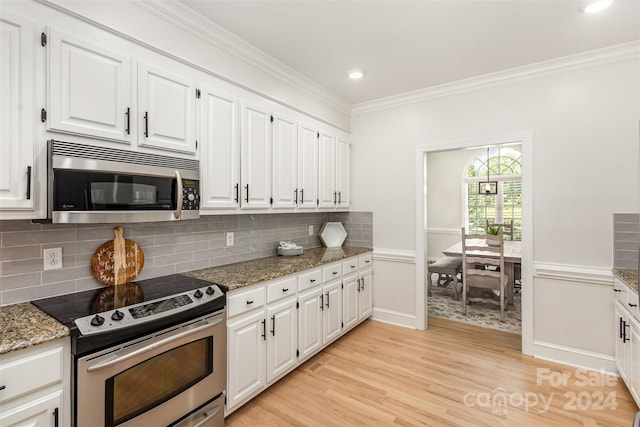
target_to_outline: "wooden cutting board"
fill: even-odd
[[[123,238],[123,229],[120,227],[114,227],[114,239],[107,242],[98,248],[92,257],[92,267],[94,275],[100,282],[106,285],[119,285],[128,283],[134,279],[140,272],[144,265],[144,255],[142,250],[137,243]]]

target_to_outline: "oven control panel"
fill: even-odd
[[[79,318],[74,321],[82,335],[88,335],[108,332],[165,317],[202,305],[225,296],[221,289],[216,284],[175,295],[156,299]]]

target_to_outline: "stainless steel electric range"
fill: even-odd
[[[226,382],[226,287],[183,275],[172,275],[35,301],[34,304],[70,328],[71,338],[73,389],[72,410],[75,427],[96,426],[114,427],[119,426],[222,426],[224,422],[224,390]]]

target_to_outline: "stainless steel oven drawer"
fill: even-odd
[[[207,403],[184,419],[177,423],[170,426],[171,427],[224,427],[224,394],[221,395]]]

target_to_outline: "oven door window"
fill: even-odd
[[[152,409],[189,388],[209,375],[213,373],[213,337],[207,337],[170,350],[145,361],[126,370],[106,380],[105,401],[106,399],[105,426],[112,427],[118,425]]]
[[[54,202],[53,211],[97,211],[120,210],[176,210],[176,182],[175,178],[123,174],[103,173],[60,169],[54,171]]]

